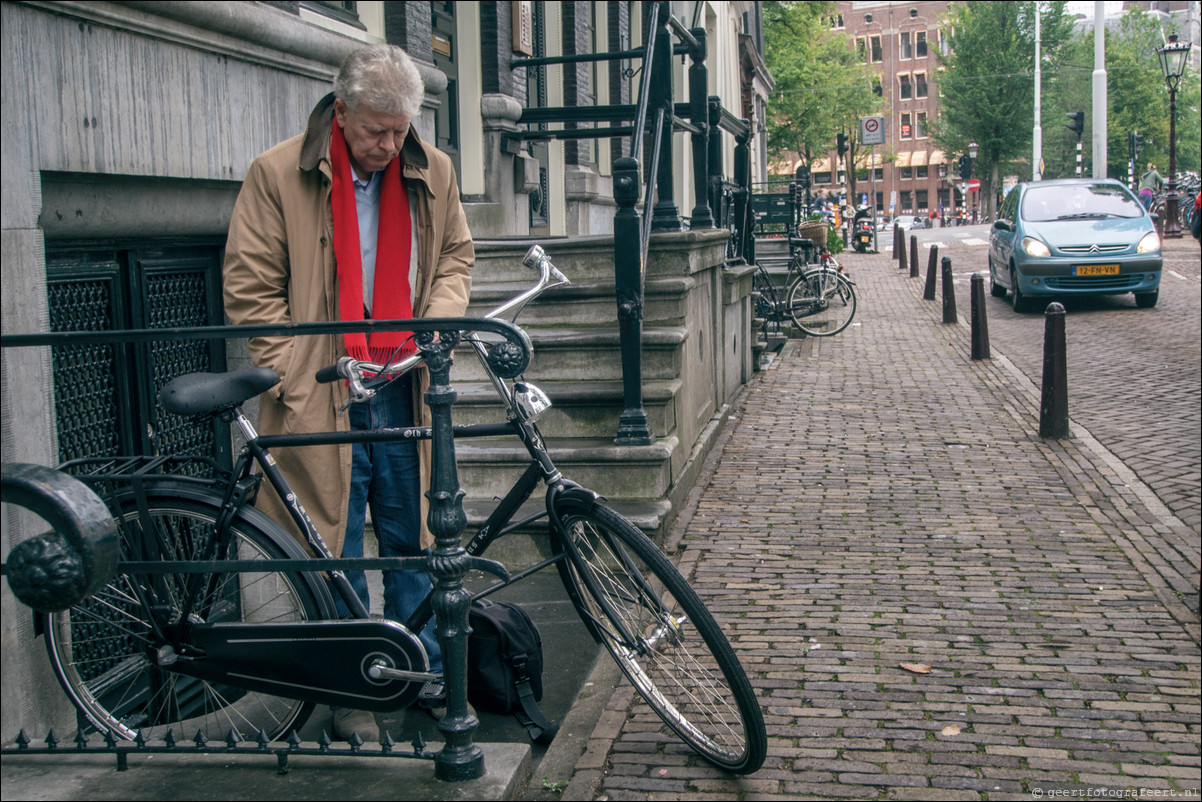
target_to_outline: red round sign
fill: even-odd
[[[980,187],[980,180],[973,178],[975,179],[970,179],[967,183],[968,190],[974,192],[979,191]]]

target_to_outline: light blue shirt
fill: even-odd
[[[365,182],[354,175],[354,186],[357,211],[362,268],[363,296],[365,309],[369,312],[372,308],[377,247],[379,210],[383,171],[376,171]]]
[[[364,305],[369,314],[373,307],[374,279],[377,254],[378,226],[383,170],[374,172],[368,180],[362,180],[352,173],[357,211],[361,256]],[[411,190],[409,196],[412,237],[411,244],[409,283],[412,292],[416,291],[417,258],[416,194]]]

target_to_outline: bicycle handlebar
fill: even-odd
[[[509,379],[519,376],[528,365],[532,354],[532,346],[526,333],[514,323],[497,319],[515,308],[514,318],[525,304],[549,288],[570,284],[570,280],[552,264],[550,259],[539,245],[533,245],[523,258],[523,264],[541,273],[535,285],[479,318],[444,318],[386,321],[379,321],[382,328],[414,331],[421,349],[423,341],[428,347],[436,332],[457,342],[466,333],[490,332],[505,337],[505,342],[495,344],[488,350],[487,365],[497,376]],[[314,376],[318,383],[329,383],[344,378],[351,383],[351,403],[369,399],[374,391],[365,389],[361,383],[364,375],[371,374],[393,377],[403,374],[423,361],[424,356],[420,351],[395,363],[382,364],[356,360],[348,356],[341,357],[336,364],[319,369]]]

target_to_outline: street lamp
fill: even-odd
[[[1177,87],[1185,69],[1191,44],[1190,42],[1179,43],[1177,34],[1172,34],[1163,48],[1158,49],[1158,56],[1170,95],[1170,153],[1168,193],[1166,200],[1165,214],[1168,219],[1163,222],[1163,237],[1168,238],[1181,238],[1182,234],[1178,219],[1178,209],[1179,199],[1177,194],[1176,177],[1175,102]]]
[[[968,154],[971,161],[974,165],[978,154],[978,145],[974,140],[970,140],[968,147]],[[979,191],[973,194],[973,205],[972,222],[975,224],[978,218],[978,201]]]

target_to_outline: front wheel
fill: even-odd
[[[1138,308],[1145,309],[1154,308],[1158,302],[1158,289],[1150,292],[1135,294],[1135,300]]]
[[[558,564],[564,585],[591,634],[604,645],[629,680],[664,723],[700,755],[725,770],[743,775],[759,770],[766,756],[767,738],[761,709],[742,667],[711,613],[665,555],[635,526],[610,508],[578,498],[558,498],[555,512],[570,540],[569,557]],[[567,548],[558,536],[551,539],[557,555]]]
[[[139,575],[120,573],[95,594],[68,610],[44,616],[42,623],[52,668],[69,698],[98,731],[111,733],[118,740],[133,740],[139,732],[148,740],[163,740],[170,729],[176,738],[189,739],[201,730],[210,738],[223,738],[232,730],[249,739],[264,731],[270,740],[280,739],[303,724],[315,705],[175,673],[160,659],[167,649],[187,648],[170,633],[182,631],[181,610],[188,609],[190,622],[288,622],[323,618],[329,607],[320,603],[316,576],[271,572],[269,561],[305,556],[293,539],[254,510],[243,510],[234,517],[226,559],[264,560],[264,572],[236,573]],[[147,491],[143,509],[132,496],[124,498],[116,511],[123,560],[208,560],[222,499],[189,488],[163,488]]]
[[[855,314],[857,302],[853,286],[846,278],[835,270],[821,269],[811,271],[802,276],[791,286],[788,296],[788,310],[794,322],[801,331],[808,335],[818,337],[835,335],[847,328]]]
[[[1013,310],[1017,313],[1022,314],[1031,311],[1032,305],[1031,300],[1021,292],[1018,280],[1018,276],[1015,269],[1011,268],[1010,274],[1011,280],[1011,298]]]

